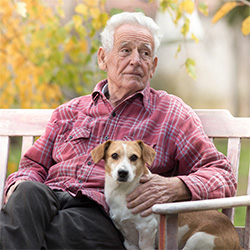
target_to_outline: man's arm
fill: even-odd
[[[202,128],[201,123],[195,113],[190,112],[190,115],[186,115],[187,119],[178,119],[178,124],[176,123],[175,135],[170,135],[172,144],[168,144],[169,151],[167,153],[178,170],[178,176],[174,177],[166,177],[157,175],[147,176],[143,176],[141,181],[142,185],[135,189],[127,198],[128,203],[127,206],[135,213],[140,213],[145,216],[151,213],[151,207],[155,204],[165,203],[184,200],[193,200],[228,197],[234,195],[236,187],[236,180],[229,162],[225,156],[217,150],[213,144],[209,141]]]

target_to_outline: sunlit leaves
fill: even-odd
[[[192,33],[191,35],[191,39],[195,41],[195,43],[199,43],[199,39]]]
[[[208,7],[207,3],[203,2],[199,2],[198,6],[198,10],[203,14],[206,16],[208,16]]]
[[[216,23],[217,22],[221,19],[227,14],[235,8],[239,6],[244,6],[244,2],[241,2],[231,1],[223,4],[215,14],[213,17],[212,22],[212,23]],[[250,15],[243,20],[241,27],[241,30],[244,36],[245,35],[249,35],[250,33]]]
[[[187,13],[192,14],[194,10],[195,6],[194,2],[191,0],[185,0],[181,2],[179,6],[181,10],[186,12]]]
[[[41,108],[57,107],[63,100],[62,89],[69,89],[77,95],[86,93],[86,86],[96,82],[97,67],[93,61],[93,56],[96,52],[100,43],[97,33],[105,24],[108,18],[107,14],[104,10],[104,4],[103,0],[88,1],[83,1],[75,7],[76,14],[66,23],[62,24],[61,20],[64,16],[63,1],[57,1],[54,13],[51,8],[44,5],[42,1],[38,0],[25,0],[17,2],[6,0],[1,0],[0,17],[1,18],[0,27],[0,108],[6,108],[15,107],[28,108],[32,107]]]
[[[78,4],[80,5],[77,5],[75,9],[76,13],[82,14],[83,16],[87,16],[88,12],[88,10],[87,6],[83,4]]]
[[[185,38],[186,36],[189,31],[190,26],[190,22],[189,18],[185,17],[184,19],[184,23],[181,29],[181,33],[182,33]]]
[[[187,72],[189,76],[195,80],[196,80],[197,76],[196,75],[195,63],[196,65],[195,60],[191,59],[192,58],[187,58],[186,62],[185,63],[185,67]]]
[[[212,23],[216,23],[218,21],[222,18],[234,8],[239,5],[241,4],[235,1],[229,1],[231,2],[227,2],[223,4],[215,14],[213,17],[212,22]]]
[[[241,30],[244,35],[249,35],[250,33],[250,16],[249,16],[246,18],[245,19],[242,23],[242,25]]]

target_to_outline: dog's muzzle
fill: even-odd
[[[128,171],[123,169],[119,169],[118,172],[118,181],[122,182],[126,182],[127,181],[129,176],[129,172]]]

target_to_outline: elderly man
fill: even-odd
[[[92,94],[77,98],[61,106],[55,110],[48,124],[45,132],[28,151],[21,160],[18,172],[11,174],[7,181],[5,190],[6,200],[0,215],[0,246],[4,249],[80,249],[123,249],[123,239],[110,220],[103,192],[104,182],[104,163],[94,164],[89,153],[93,148],[107,140],[142,140],[156,150],[156,158],[149,168],[153,174],[142,176],[141,181],[142,185],[133,191],[127,198],[127,205],[133,213],[140,213],[142,217],[149,215],[153,204],[187,200],[207,199],[234,195],[236,182],[227,159],[210,143],[203,130],[200,121],[192,110],[178,98],[163,91],[157,91],[149,87],[149,80],[153,76],[158,62],[156,52],[160,44],[160,34],[159,29],[152,19],[140,13],[123,13],[112,16],[102,34],[102,46],[98,52],[99,69],[107,71],[107,78],[97,84]]]

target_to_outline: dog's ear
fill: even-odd
[[[135,142],[137,142],[138,143],[142,150],[142,155],[144,160],[149,166],[153,163],[156,153],[154,149],[143,142],[144,141],[139,140]]]
[[[98,163],[101,159],[104,159],[105,153],[108,148],[110,145],[112,141],[110,140],[106,141],[105,143],[101,144],[95,148],[91,151],[91,155],[94,162],[94,163]]]

